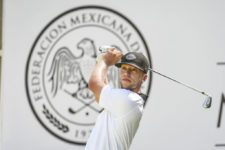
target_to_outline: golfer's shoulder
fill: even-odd
[[[128,99],[132,102],[138,103],[143,101],[143,99],[139,94],[134,92],[130,92],[128,95]]]
[[[129,90],[121,88],[114,88],[108,85],[109,86],[105,86],[102,91],[102,94],[108,97],[109,99],[110,97],[114,99],[114,100],[116,99],[121,101],[122,100],[123,102],[132,103],[138,103],[143,101],[142,97],[139,94]]]
[[[122,90],[121,93],[120,98],[122,98],[124,102],[130,105],[131,106],[142,105],[144,101],[143,100],[141,96],[137,93],[127,90]]]

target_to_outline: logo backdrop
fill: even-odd
[[[95,102],[93,94],[87,89],[87,82],[95,62],[99,46],[104,45],[112,45],[120,49],[125,53],[131,51],[141,51],[147,56],[152,68],[164,74],[204,91],[212,96],[213,103],[211,109],[204,109],[202,106],[205,96],[175,83],[153,73],[149,73],[149,77],[142,88],[142,92],[149,95],[148,100],[141,123],[130,149],[135,150],[147,150],[151,149],[158,150],[219,150],[225,148],[225,118],[224,110],[225,100],[224,96],[225,86],[225,47],[224,43],[225,33],[224,9],[225,5],[223,1],[171,1],[172,2],[151,0],[131,1],[74,1],[70,0],[66,2],[59,0],[35,1],[24,0],[20,1],[12,0],[4,2],[3,31],[3,57],[1,111],[1,149],[6,150],[47,150],[52,149],[83,150],[98,115],[103,110]],[[118,70],[114,66],[109,72],[110,84],[118,88]]]
[[[95,102],[95,98],[93,94],[88,88],[87,82],[94,66],[98,52],[98,47],[105,44],[114,46],[120,49],[125,53],[131,51],[143,51],[149,58],[149,51],[143,37],[133,23],[122,15],[109,8],[97,6],[85,6],[72,9],[58,16],[46,26],[39,35],[32,47],[27,65],[26,76],[26,87],[29,101],[33,111],[40,122],[48,131],[57,137],[67,142],[77,144],[85,144],[95,123],[96,118],[102,110]],[[113,87],[118,87],[118,69],[115,67],[109,71],[109,79]],[[149,94],[150,80],[142,87],[143,93]]]

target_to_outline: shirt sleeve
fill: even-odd
[[[108,111],[109,111],[115,115],[122,115],[127,113],[134,108],[141,105],[143,106],[143,101],[141,97],[137,94],[131,91],[124,89],[119,89],[113,88],[108,85],[107,85],[105,86],[104,86],[101,92],[99,101],[99,105]]]

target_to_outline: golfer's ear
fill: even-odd
[[[145,73],[143,77],[143,82],[146,81],[146,80],[148,77],[147,73],[146,75]]]

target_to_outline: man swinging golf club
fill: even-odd
[[[89,89],[94,93],[97,103],[105,109],[100,113],[97,119],[95,126],[92,131],[86,145],[85,150],[128,150],[131,144],[133,138],[138,128],[143,112],[143,108],[146,98],[147,97],[140,93],[140,89],[142,84],[147,78],[147,73],[149,69],[149,64],[146,58],[142,53],[134,52],[129,52],[124,55],[118,49],[111,47],[113,48],[108,48],[106,52],[101,54],[99,57],[89,80]],[[119,76],[121,88],[113,88],[109,86],[107,78],[107,72],[109,68],[115,64],[119,68]]]

